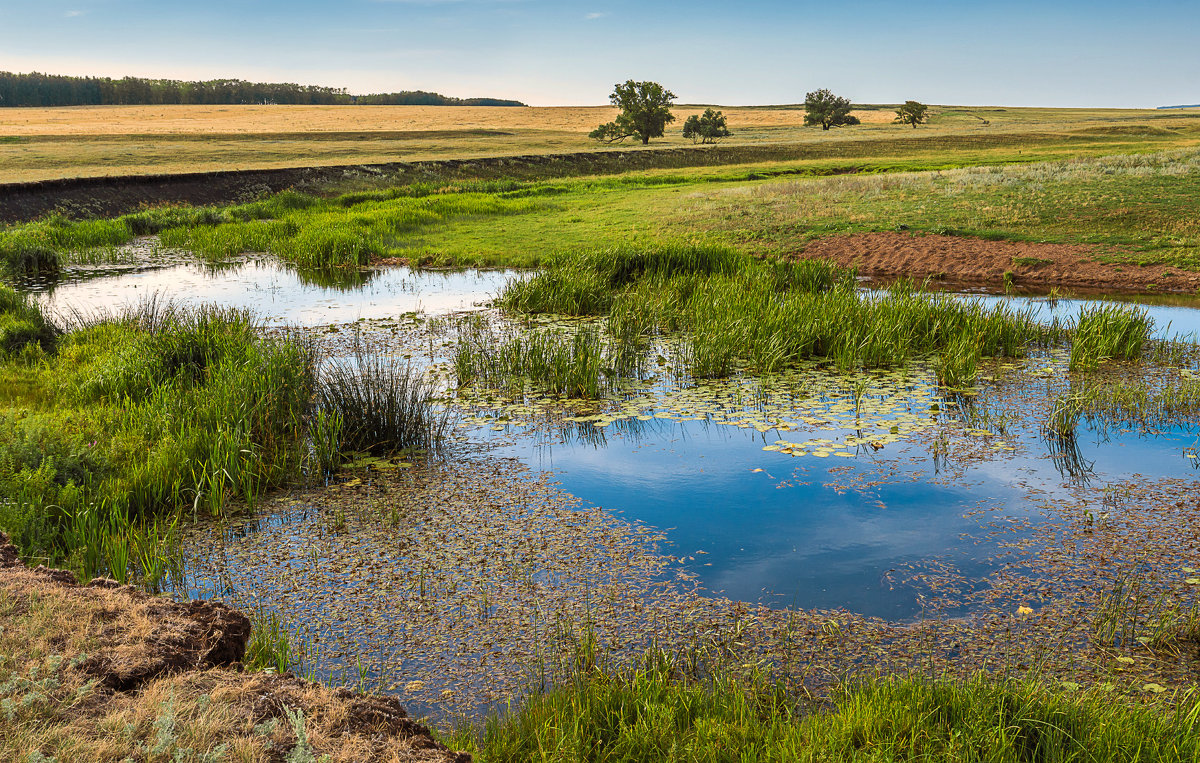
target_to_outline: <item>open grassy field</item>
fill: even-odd
[[[616,114],[611,107],[525,107],[133,106],[0,109],[0,183],[62,178],[369,163],[578,152],[609,148],[587,138],[588,131]],[[895,114],[889,106],[865,107],[853,113],[864,122],[860,127],[827,132],[803,127],[803,107],[724,107],[734,134],[725,146],[792,146],[796,152],[813,151],[849,156],[862,152],[861,143],[880,143],[866,155],[907,155],[912,136],[949,141],[941,150],[963,144],[977,147],[1023,145],[1012,153],[1049,144],[1136,143],[1145,140],[1175,144],[1188,142],[1188,127],[1200,124],[1200,111],[1033,109],[986,107],[933,107],[929,124],[916,131],[890,122]],[[681,136],[683,119],[703,106],[678,106],[676,122],[665,137],[640,150],[692,144]]]

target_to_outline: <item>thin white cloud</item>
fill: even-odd
[[[585,15],[584,19],[588,21],[596,20],[610,15],[606,12],[590,12]]]
[[[63,15],[67,18],[72,18],[84,15],[85,11],[79,10],[67,10]]]

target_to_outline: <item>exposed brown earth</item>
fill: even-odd
[[[894,277],[929,278],[957,283],[998,285],[1004,283],[1005,272],[1011,272],[1016,287],[1049,287],[1141,291],[1195,291],[1200,285],[1200,273],[1159,265],[1150,267],[1105,264],[1094,259],[1100,252],[1096,246],[986,240],[982,239],[931,234],[923,235],[889,231],[830,237],[809,242],[796,257],[829,259],[843,266],[856,266],[861,275],[884,278]],[[1036,264],[1016,264],[1023,258],[1037,260]]]
[[[353,761],[468,763],[471,756],[454,752],[435,741],[427,728],[411,720],[397,699],[330,688],[286,674],[246,673],[239,668],[252,627],[246,616],[218,602],[174,602],[104,578],[79,586],[68,571],[24,567],[6,536],[0,534],[0,671],[20,695],[20,703],[0,723],[0,759],[30,759],[40,753],[60,760],[191,759],[190,755],[223,748],[231,760],[284,761],[297,747],[306,746],[316,760]]]

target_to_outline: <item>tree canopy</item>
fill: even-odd
[[[676,95],[656,82],[627,80],[624,84],[615,85],[609,101],[621,111],[614,121],[598,126],[588,136],[606,143],[618,142],[631,137],[639,139],[646,145],[651,138],[664,136],[665,125],[675,120],[670,111]]]
[[[693,141],[707,144],[714,143],[721,138],[727,137],[731,134],[726,125],[726,118],[721,111],[707,108],[702,115],[690,115],[685,122],[683,130],[683,137],[692,139]]]
[[[894,123],[905,124],[911,124],[914,129],[920,124],[924,123],[926,119],[926,114],[929,107],[925,104],[912,100],[908,100],[903,105],[896,109],[897,116],[894,120]]]
[[[352,95],[346,89],[288,83],[258,83],[235,79],[188,81],[127,77],[119,79],[42,74],[37,72],[23,73],[0,72],[0,106],[31,107],[95,105],[223,104],[364,105],[450,105],[523,106],[522,102],[487,98],[459,99],[421,90],[365,95]]]
[[[804,122],[806,126],[820,125],[824,131],[836,126],[860,124],[860,120],[849,113],[852,107],[851,103],[848,99],[837,96],[827,89],[821,89],[806,94],[805,105],[806,112]]]

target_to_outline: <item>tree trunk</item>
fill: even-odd
[[[830,128],[830,124],[827,122],[822,122],[822,129],[827,132]]]
[[[648,145],[649,141],[649,135],[647,134],[642,136],[642,141],[643,145]]]

